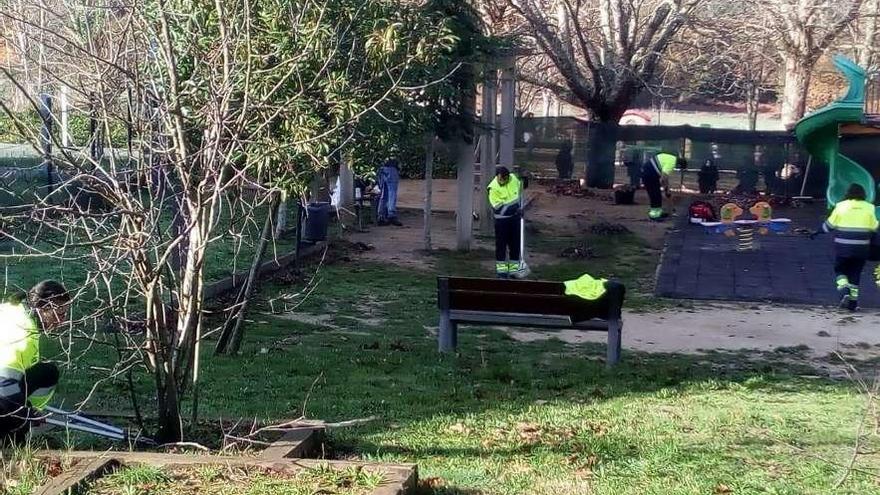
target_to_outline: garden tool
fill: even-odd
[[[47,407],[46,409],[50,414],[44,419],[45,423],[65,428],[70,430],[79,431],[119,441],[131,441],[142,444],[146,446],[156,446],[156,441],[145,437],[137,436],[132,437],[128,432],[118,427],[91,419],[82,415],[64,411],[53,407]]]

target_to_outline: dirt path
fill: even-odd
[[[548,193],[542,186],[536,185],[527,192],[531,202],[527,215],[528,221],[550,226],[557,232],[575,234],[585,232],[590,225],[601,221],[622,224],[647,241],[653,247],[661,249],[665,232],[673,222],[661,223],[650,222],[646,218],[644,205],[648,201],[641,190],[636,200],[641,204],[630,206],[615,206],[610,204],[609,193],[603,193],[593,198],[576,198]],[[422,211],[423,205],[424,185],[422,181],[405,180],[401,182],[398,204],[403,227],[369,225],[368,232],[350,232],[347,237],[350,241],[364,243],[375,248],[361,255],[368,260],[426,269],[430,267],[430,258],[424,254],[423,217]],[[434,180],[432,227],[432,244],[434,249],[456,249],[455,223],[455,197],[457,189],[455,180]],[[492,238],[482,239],[475,235],[473,249],[495,249]],[[529,258],[537,263],[543,260]]]
[[[846,357],[860,360],[880,358],[880,314],[872,312],[852,315],[829,310],[769,306],[711,305],[688,309],[650,313],[626,313],[624,319],[623,345],[625,349],[650,352],[701,353],[710,350],[735,351],[742,350],[771,351],[781,348],[806,347],[811,358],[824,358],[836,352]],[[568,330],[549,332],[518,329],[506,329],[513,338],[522,342],[557,338],[568,343],[605,342],[607,337],[603,333]]]

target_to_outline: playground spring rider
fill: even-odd
[[[701,222],[707,233],[720,233],[730,238],[737,237],[737,252],[750,251],[755,249],[755,234],[766,235],[771,231],[779,233],[787,231],[792,220],[785,218],[772,219],[772,207],[766,202],[758,202],[748,210],[757,219],[738,219],[744,212],[739,206],[733,203],[726,204],[720,208],[720,222]]]

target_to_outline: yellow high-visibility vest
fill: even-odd
[[[495,218],[497,219],[508,218],[519,213],[519,206],[521,190],[521,185],[520,181],[515,174],[510,174],[509,179],[506,184],[502,185],[498,182],[498,178],[496,176],[488,187],[488,196],[489,202],[493,209]]]
[[[20,384],[25,376],[26,370],[38,363],[40,358],[40,339],[38,327],[34,319],[23,305],[4,303],[0,305],[0,396],[11,396],[21,392]],[[42,409],[47,405],[54,393],[54,387],[28,392],[31,405],[37,409]]]

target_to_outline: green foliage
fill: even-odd
[[[384,0],[334,0],[326,2],[305,1],[298,4],[294,14],[288,1],[268,0],[250,4],[246,9],[234,2],[228,6],[222,26],[214,12],[213,1],[172,1],[173,9],[192,12],[176,23],[171,33],[184,95],[181,102],[194,148],[198,146],[212,116],[205,110],[213,95],[208,91],[219,72],[215,64],[203,63],[206,58],[214,57],[222,64],[218,52],[228,49],[232,57],[233,117],[245,120],[238,166],[249,168],[287,189],[301,189],[312,175],[330,166],[338,149],[345,149],[360,163],[376,164],[395,143],[409,143],[425,134],[430,126],[424,109],[413,110],[435,79],[453,64],[458,38],[448,24],[436,15],[427,16],[419,6]],[[157,64],[153,72],[171,84],[167,68]],[[160,25],[160,12],[149,14]],[[225,39],[220,33],[221,27],[229,32]],[[228,39],[231,46],[221,44]]]
[[[40,119],[36,111],[25,111],[12,115],[0,112],[0,143],[29,143],[30,139],[38,135],[41,125]],[[88,115],[80,112],[72,112],[69,117],[69,132],[72,146],[84,147],[88,144],[91,136],[90,131],[90,120]],[[104,139],[105,145],[122,148],[127,146],[127,132],[124,123],[119,121],[110,121],[110,137]],[[53,138],[56,143],[61,143],[61,130],[59,125],[54,125],[53,130]],[[15,124],[16,119],[23,128],[33,135],[23,135]],[[55,113],[60,122],[60,117],[56,108]],[[103,120],[98,122],[103,125]]]

